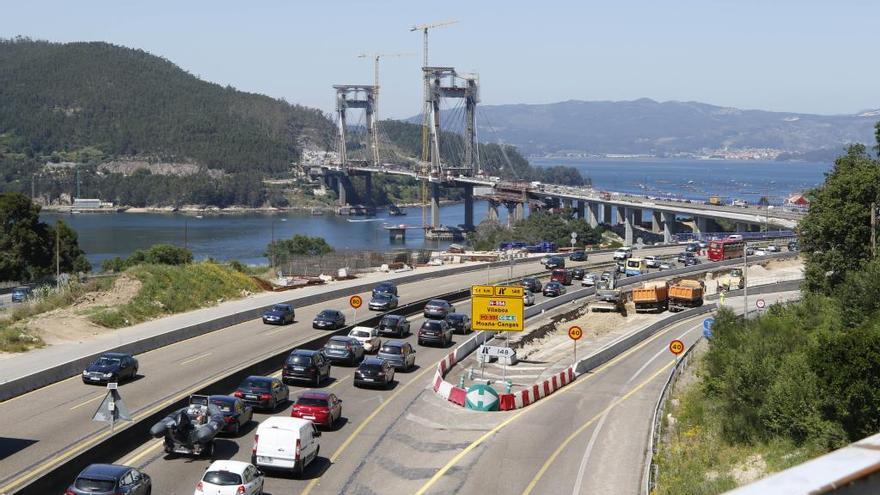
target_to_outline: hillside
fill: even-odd
[[[651,154],[660,156],[677,153],[697,153],[728,148],[770,148],[797,155],[829,149],[836,156],[846,144],[855,142],[870,143],[874,141],[874,126],[880,112],[865,112],[858,115],[840,115],[830,116],[735,109],[694,102],[659,102],[644,98],[632,101],[570,101],[548,104],[529,104],[482,106],[478,111],[478,128],[481,136],[490,136],[518,147],[527,155],[567,152],[598,154]]]
[[[304,146],[327,147],[333,132],[333,124],[318,111],[261,95],[248,93],[204,81],[166,60],[143,51],[97,42],[64,44],[17,39],[0,41],[0,129],[10,150],[32,156],[91,147],[100,152],[99,158],[123,156],[145,156],[152,159],[192,163],[229,172],[258,171],[274,172],[286,170]]]

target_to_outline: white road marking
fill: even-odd
[[[630,383],[641,373],[655,360],[664,354],[670,352],[666,347],[656,354],[639,368],[629,379],[626,383],[627,385]],[[682,333],[677,339],[681,339],[694,330],[702,327],[702,323],[700,323]]]

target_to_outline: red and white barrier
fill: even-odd
[[[574,381],[575,377],[574,372],[574,367],[572,366],[560,372],[541,382],[535,384],[514,394],[501,394],[501,409],[506,410],[519,409],[530,405],[551,394]]]

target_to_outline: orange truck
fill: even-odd
[[[668,285],[666,281],[645,282],[641,287],[632,289],[632,297],[635,307],[637,313],[654,311],[661,312],[667,309],[668,303]]]
[[[703,305],[704,286],[702,281],[695,280],[681,280],[670,285],[668,292],[669,300],[669,310],[675,312],[690,308],[698,307]]]

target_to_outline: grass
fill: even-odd
[[[725,419],[714,409],[712,399],[705,394],[701,383],[698,379],[674,389],[663,413],[663,435],[655,461],[658,467],[658,476],[654,495],[711,495],[725,492],[747,482],[749,477],[740,474],[749,468],[749,460],[760,459],[758,468],[752,462],[752,468],[759,473],[759,477],[799,464],[825,452],[820,450],[797,446],[790,440],[782,439],[753,443],[732,443],[723,437],[720,426]],[[699,376],[702,359],[697,359],[686,373],[695,373]],[[670,426],[669,413],[675,419]]]
[[[57,289],[51,286],[42,286],[35,288],[29,301],[13,306],[6,318],[0,321],[0,352],[22,352],[45,345],[40,337],[30,334],[24,326],[19,323],[33,316],[69,305],[85,294],[90,292],[108,290],[113,284],[113,278],[102,278],[98,279],[92,279],[85,282],[74,282]]]
[[[229,299],[236,299],[261,290],[250,276],[227,266],[209,262],[202,262],[178,266],[156,265],[142,265],[129,268],[125,273],[141,281],[143,287],[131,302],[117,307],[96,308],[88,316],[92,322],[110,328],[120,328],[165,315],[183,312],[214,305]]]

